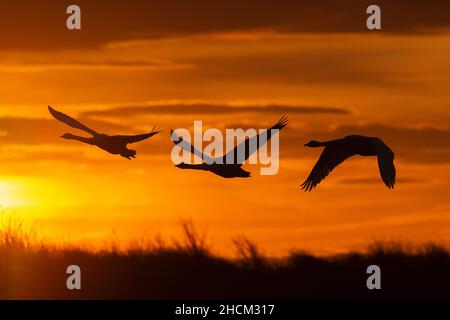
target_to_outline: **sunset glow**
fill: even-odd
[[[450,186],[450,34],[446,32],[418,34],[414,32],[380,32],[372,34],[351,29],[334,32],[318,30],[283,32],[283,28],[241,25],[229,29],[219,26],[185,33],[182,25],[160,32],[162,36],[148,36],[160,24],[158,19],[136,37],[132,27],[115,38],[116,30],[104,31],[101,22],[89,20],[81,33],[98,31],[93,38],[74,37],[71,43],[62,40],[58,32],[41,33],[42,42],[52,47],[29,41],[27,48],[18,40],[0,51],[0,206],[14,210],[27,223],[38,223],[48,239],[102,246],[114,231],[125,242],[143,235],[159,233],[169,239],[178,235],[179,218],[190,219],[202,230],[207,230],[209,240],[217,252],[232,253],[231,238],[244,235],[273,255],[282,255],[295,247],[326,254],[364,248],[368,242],[378,239],[398,239],[415,242],[450,241],[450,204],[447,192]],[[227,180],[205,172],[178,170],[170,160],[170,128],[192,128],[194,120],[202,120],[205,127],[226,128],[245,127],[266,128],[285,114],[288,107],[290,124],[280,135],[281,156],[279,173],[274,176],[259,176],[259,166],[245,166],[253,178]],[[302,146],[311,139],[332,139],[355,133],[382,137],[396,152],[398,182],[395,191],[387,190],[380,180],[375,159],[354,158],[337,168],[317,190],[307,194],[299,188],[321,152]],[[81,133],[54,120],[47,110],[48,104],[103,132],[114,134],[134,134],[146,132],[156,125],[164,131],[153,138],[135,145],[138,159],[130,161],[78,143],[59,138],[66,132]],[[22,37],[23,29],[12,29],[10,38]],[[133,26],[132,14],[122,23]],[[258,113],[249,107],[261,108]]]

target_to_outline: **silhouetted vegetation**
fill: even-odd
[[[197,232],[192,223],[183,221],[184,239],[168,245],[159,237],[138,242],[123,250],[114,240],[109,248],[99,252],[92,252],[74,247],[59,248],[46,245],[31,229],[27,229],[20,223],[11,221],[2,225],[0,229],[0,298],[5,299],[206,299],[229,298],[235,299],[258,298],[292,299],[317,298],[342,299],[346,298],[365,299],[450,298],[450,253],[444,246],[433,244],[415,247],[397,243],[373,243],[365,253],[350,253],[327,258],[319,257],[303,252],[293,252],[284,258],[272,258],[264,256],[255,244],[245,238],[233,240],[238,257],[230,259],[215,255],[206,244],[205,235]],[[69,291],[66,287],[66,267],[74,264],[80,266],[82,271],[82,291]],[[369,291],[366,286],[366,268],[372,264],[380,265],[382,272],[382,290]]]

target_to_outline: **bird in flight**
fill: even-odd
[[[359,135],[351,135],[344,138],[340,139],[323,142],[319,142],[314,140],[304,145],[311,148],[321,147],[325,147],[319,159],[306,180],[301,186],[303,190],[310,191],[314,188],[331,173],[332,170],[347,159],[355,155],[368,156],[377,156],[380,175],[382,180],[389,189],[394,188],[396,175],[396,170],[394,164],[394,153],[380,138],[374,137],[367,137]]]
[[[175,166],[181,169],[188,169],[208,171],[225,178],[246,178],[250,177],[250,173],[242,169],[243,162],[249,158],[260,147],[269,141],[274,133],[279,132],[271,130],[280,130],[288,124],[287,117],[282,117],[276,124],[267,130],[250,138],[248,138],[226,154],[220,157],[211,158],[187,142],[182,139],[182,137],[178,137],[172,129],[171,133],[173,142],[184,150],[188,151],[204,160],[203,164],[187,164],[183,162]],[[238,159],[238,154],[241,150],[245,150],[242,159]],[[227,159],[234,159],[233,163],[227,163]],[[262,135],[266,135],[266,139],[261,139]]]
[[[66,133],[60,137],[71,140],[76,140],[87,144],[94,145],[112,154],[119,155],[130,160],[136,157],[136,151],[128,149],[127,145],[141,141],[149,138],[160,132],[154,127],[150,133],[135,135],[118,135],[112,136],[100,133],[97,132],[87,127],[71,117],[48,106],[50,114],[56,119],[72,127],[89,133],[92,137],[87,137],[77,136],[70,133]]]

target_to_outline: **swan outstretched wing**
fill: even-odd
[[[202,159],[209,164],[210,164],[214,163],[216,159],[209,157],[199,150],[186,141],[181,137],[178,136],[174,130],[171,130],[171,135],[173,143],[178,146],[184,150],[189,152],[193,154]]]
[[[56,119],[74,128],[82,130],[94,136],[98,135],[99,134],[95,131],[82,124],[76,120],[65,114],[56,110],[49,106],[48,105],[48,109],[52,116]]]
[[[151,132],[145,134],[133,135],[121,135],[113,136],[118,139],[119,139],[123,142],[129,144],[130,144],[142,141],[151,137],[159,133],[161,131],[154,127]]]
[[[273,134],[284,128],[288,124],[288,120],[286,116],[283,116],[277,123],[267,130],[256,135],[252,137],[247,138],[233,149],[228,152],[223,158],[224,163],[227,163],[227,159],[234,159],[234,163],[239,164],[247,159],[255,152],[272,138]],[[244,157],[242,158],[237,156],[239,152],[243,152],[240,150],[244,150]],[[279,130],[275,132],[274,130]]]
[[[323,180],[340,164],[350,157],[354,155],[354,153],[346,150],[341,150],[337,148],[330,147],[326,147],[323,151],[319,159],[315,165],[307,179],[301,184],[302,189],[306,191],[310,191],[314,188]]]
[[[385,184],[389,189],[394,188],[396,180],[396,171],[395,166],[393,161],[394,159],[394,154],[392,150],[383,142],[379,138],[375,143],[375,147],[377,151],[378,164],[381,178]]]

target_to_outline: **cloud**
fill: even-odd
[[[237,54],[225,56],[209,56],[191,57],[190,62],[197,67],[194,74],[199,79],[218,79],[232,83],[238,83],[243,85],[259,83],[270,83],[276,85],[290,86],[299,84],[306,85],[351,85],[360,87],[364,85],[372,87],[386,87],[411,88],[411,86],[424,85],[420,78],[420,72],[408,70],[403,70],[398,66],[394,69],[388,65],[397,57],[397,52],[388,46],[384,47],[358,48],[358,50],[344,46],[339,48],[318,48],[312,45],[308,48],[293,47],[288,50],[280,50],[269,54],[267,49],[259,46],[257,51],[247,51],[243,54]]]
[[[225,104],[203,103],[189,103],[181,102],[179,103],[170,103],[154,104],[146,106],[127,106],[95,111],[87,111],[82,115],[89,116],[124,117],[146,115],[166,114],[171,115],[205,115],[224,114],[247,113],[265,113],[288,114],[329,114],[346,115],[352,113],[344,108],[316,106],[302,106],[274,104],[268,105],[252,105],[236,106]]]
[[[140,71],[149,70],[188,69],[193,67],[193,65],[185,63],[173,63],[169,61],[162,61],[126,60],[101,60],[97,61],[91,60],[67,60],[58,62],[53,59],[50,61],[33,61],[25,60],[13,63],[6,62],[0,63],[0,72],[45,72],[51,70],[62,71],[87,70],[85,71],[111,70],[134,69]]]
[[[0,11],[5,13],[0,21],[1,49],[17,48],[21,49],[36,48],[85,47],[100,45],[115,41],[181,36],[187,35],[269,29],[279,33],[344,33],[367,32],[365,24],[367,7],[370,3],[358,0],[336,1],[329,0],[313,1],[301,0],[235,1],[219,0],[215,1],[199,0],[192,2],[177,0],[168,2],[164,0],[145,1],[137,0],[120,1],[100,0],[95,1],[77,0],[82,12],[82,31],[68,31],[65,26],[67,2],[56,0],[42,0],[38,3],[30,0],[8,0],[0,2]],[[376,2],[382,9],[383,32],[408,34],[447,30],[450,25],[449,15],[450,3],[445,0],[438,0],[426,2],[421,0],[401,0],[395,1],[381,0]]]

